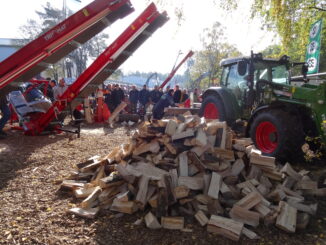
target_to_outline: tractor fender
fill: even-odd
[[[212,96],[210,95],[217,96],[218,96],[222,102],[225,109],[226,117],[226,119],[228,123],[233,122],[237,119],[237,112],[236,108],[238,107],[237,103],[233,95],[226,89],[222,87],[212,87],[208,89],[207,89],[202,96],[202,101],[204,101],[207,96]]]

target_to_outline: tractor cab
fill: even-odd
[[[280,59],[263,59],[261,55],[257,54],[250,58],[245,57],[222,60],[221,65],[223,67],[220,85],[230,91],[231,94],[234,95],[240,110],[253,106],[254,101],[253,100],[256,96],[259,85],[258,81],[264,81],[269,83],[284,84],[289,84],[290,72],[289,70],[290,66],[288,57],[284,56]]]

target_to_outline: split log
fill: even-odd
[[[221,122],[222,126],[220,129],[219,127],[216,133],[216,144],[215,144],[218,148],[225,149],[226,143],[226,135],[227,131],[226,133],[227,126],[226,122]]]
[[[124,182],[125,184],[124,180],[121,180],[120,177],[116,176],[115,177],[111,175],[106,177],[105,177],[99,180],[98,183],[99,186],[104,189],[105,188],[109,188],[115,186],[119,186],[123,184]]]
[[[317,181],[306,180],[302,180],[298,182],[296,186],[298,188],[296,189],[305,190],[316,190],[318,187],[318,185]]]
[[[200,128],[197,130],[197,134],[195,140],[197,146],[205,147],[203,146],[207,145],[208,140],[206,134],[202,128]]]
[[[256,227],[259,225],[260,214],[256,212],[252,211],[250,211],[237,205],[234,205],[229,214],[232,219],[243,223],[246,224]]]
[[[102,203],[114,196],[118,194],[120,192],[118,188],[116,187],[111,187],[113,188],[108,188],[103,190],[98,197],[99,202]]]
[[[212,215],[208,223],[207,228],[208,232],[212,232],[218,234],[219,234],[234,241],[238,241],[242,232],[243,228],[243,223],[235,221],[231,219],[225,218],[220,216]]]
[[[133,156],[137,156],[142,154],[146,152],[158,153],[160,149],[159,142],[158,144],[157,140],[153,140],[149,143],[142,144],[137,147],[133,151]]]
[[[95,189],[97,187],[90,187],[88,188],[81,188],[74,190],[74,194],[76,198],[85,198],[89,196]]]
[[[250,163],[258,166],[262,169],[269,170],[274,170],[276,167],[275,162],[275,158],[273,157],[263,156],[261,155],[251,154],[250,159]]]
[[[75,207],[77,208],[70,208],[68,212],[76,215],[81,217],[93,219],[99,211],[100,209],[99,207],[86,209]]]
[[[173,193],[176,199],[179,199],[187,197],[189,195],[189,191],[190,191],[188,187],[184,186],[178,186],[174,188]]]
[[[81,206],[83,209],[87,209],[92,208],[92,206],[93,202],[97,199],[101,192],[101,189],[98,185],[93,191],[86,199],[81,202]]]
[[[142,204],[141,205],[143,208],[146,205],[147,201],[147,193],[148,189],[149,177],[148,177],[144,175],[140,178],[138,185],[139,189],[135,200]]]
[[[253,209],[258,212],[261,216],[263,218],[265,217],[271,213],[271,209],[263,204],[261,203],[257,204],[256,207],[255,205]]]
[[[205,171],[206,167],[204,163],[197,157],[201,155],[198,155],[194,152],[196,151],[191,151],[195,148],[191,149],[187,154],[191,162],[192,163],[196,166],[199,171],[201,172]]]
[[[242,234],[243,234],[248,238],[253,240],[260,239],[260,237],[254,232],[250,230],[245,227],[243,227]]]
[[[235,161],[234,152],[235,151],[223,149],[218,148],[214,148],[213,152],[217,158],[218,158],[231,161]]]
[[[294,233],[296,229],[297,211],[297,209],[291,206],[285,202],[284,201],[280,201],[279,204],[280,210],[281,210],[279,215],[277,216],[276,225],[279,228],[287,232],[289,232]]]
[[[294,201],[290,199],[291,200],[287,200],[287,203],[291,206],[298,210],[299,211],[301,211],[309,214],[314,215],[316,214],[318,205],[317,203],[313,204],[307,205]]]
[[[213,171],[212,175],[209,188],[208,191],[208,196],[209,196],[215,199],[218,199],[218,197],[220,189],[222,182],[222,178],[218,173],[214,172]]]
[[[120,176],[122,176],[123,179],[129,183],[133,183],[135,180],[137,178],[130,173],[129,172],[126,167],[121,164],[117,164],[116,166],[116,170],[119,172]]]
[[[173,134],[171,138],[172,140],[173,141],[181,139],[190,138],[188,137],[193,137],[194,135],[194,130],[192,129],[187,129],[186,131],[179,133]]]
[[[208,195],[203,194],[199,194],[195,196],[195,199],[200,203],[207,205],[211,199]]]
[[[180,176],[178,179],[178,185],[183,185],[188,187],[189,189],[194,190],[202,190],[204,187],[204,182],[202,177],[195,177],[197,176],[191,177],[186,177]]]
[[[208,222],[209,221],[207,217],[202,210],[199,210],[195,215],[195,217],[200,224],[201,226],[205,226]]]
[[[118,201],[122,202],[126,202],[130,201],[129,195],[130,197],[130,192],[129,190],[124,192],[123,192],[117,195],[116,197],[118,200]]]
[[[119,114],[127,105],[127,103],[123,101],[115,108],[115,109],[111,114],[108,121],[110,125],[111,124],[115,121],[114,120]]]
[[[72,191],[79,188],[84,188],[86,183],[85,181],[66,180],[63,180],[60,186],[60,190],[63,191]]]
[[[176,169],[172,169],[169,171],[169,175],[171,178],[171,188],[173,189],[178,186],[178,176],[177,171]]]
[[[177,122],[173,120],[169,120],[166,126],[165,133],[166,134],[170,136],[174,135],[178,126]]]
[[[154,229],[160,229],[161,227],[161,226],[159,222],[155,216],[150,212],[149,213],[148,212],[146,216],[145,214],[145,223],[147,228]]]
[[[118,200],[116,197],[113,201],[112,205],[110,209],[111,211],[115,211],[123,213],[131,214],[135,213],[138,209],[138,207],[134,201],[123,202]]]
[[[238,176],[244,168],[245,167],[244,163],[242,159],[237,159],[232,166],[231,170],[231,174],[234,176]]]
[[[179,176],[188,176],[188,161],[187,152],[182,152],[184,153],[179,154]]]
[[[220,120],[214,120],[212,121],[207,123],[206,129],[206,133],[209,135],[216,135],[218,131],[218,129],[224,128],[225,127],[225,123],[223,122],[218,121]]]
[[[296,180],[297,181],[301,180],[302,178],[302,176],[294,170],[290,164],[288,163],[286,163],[280,171],[280,172],[285,173],[289,176]]]
[[[161,217],[161,223],[162,227],[166,229],[177,230],[182,230],[184,227],[184,217]]]
[[[162,179],[164,175],[168,175],[168,172],[152,165],[144,162],[136,162],[138,163],[129,164],[127,165],[126,170],[131,174],[137,177],[139,177],[143,175],[151,179],[152,180],[158,180]]]
[[[262,202],[262,197],[259,193],[255,192],[251,192],[236,203],[235,205],[237,205],[243,208],[248,210],[260,203]]]

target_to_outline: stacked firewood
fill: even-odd
[[[114,149],[105,157],[96,156],[76,165],[77,170],[72,173],[70,177],[62,182],[60,190],[71,192],[79,201],[76,208],[71,208],[69,212],[82,217],[93,218],[102,209],[109,209],[116,212],[131,214],[138,212],[143,212],[146,226],[151,229],[184,229],[188,217],[194,217],[201,226],[206,226],[208,231],[219,234],[237,242],[242,234],[251,239],[259,238],[251,229],[261,224],[273,225],[287,232],[294,232],[307,226],[310,216],[316,214],[317,204],[306,202],[305,195],[325,196],[326,188],[318,188],[317,182],[309,178],[309,172],[304,170],[297,172],[288,163],[283,166],[278,165],[273,157],[263,156],[253,145],[249,138],[238,138],[225,123],[217,120],[207,120],[187,113],[174,118],[142,123],[132,134],[129,141]]]

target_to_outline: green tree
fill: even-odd
[[[263,57],[274,58],[280,58],[282,54],[281,49],[281,47],[282,46],[274,44],[276,45],[271,45],[267,47],[263,50],[261,51],[263,55]]]
[[[57,79],[61,76],[67,76],[68,65],[71,63],[67,61],[67,58],[76,65],[76,76],[78,77],[86,68],[87,62],[89,58],[94,58],[98,56],[107,46],[105,42],[108,37],[108,34],[99,34],[90,40],[70,53],[69,55],[58,62],[46,71],[48,75]],[[31,19],[27,21],[27,24],[20,27],[20,30],[24,38],[22,45],[34,39],[65,19],[65,18],[73,13],[70,9],[62,10],[52,7],[48,1],[45,6],[42,6],[42,10],[36,12],[40,20],[39,21]]]
[[[293,60],[304,61],[308,40],[309,32],[311,24],[321,18],[325,19],[326,16],[325,1],[321,0],[253,0],[251,11],[252,17],[260,16],[263,20],[263,23],[266,28],[270,30],[274,30],[281,38],[281,53],[289,55]],[[326,67],[326,31],[325,27],[322,36],[321,65],[320,70],[323,71]],[[237,9],[237,5],[231,0],[227,0],[220,3],[221,6],[230,11]]]
[[[219,22],[215,22],[211,28],[207,28],[203,30],[203,34],[201,40],[203,46],[203,50],[196,52],[194,60],[195,60],[194,64],[191,70],[191,77],[192,79],[189,84],[190,87],[199,87],[206,88],[212,85],[218,85],[221,72],[220,64],[221,60],[230,57],[234,57],[242,55],[236,48],[226,42],[226,39],[224,35],[225,30],[223,26]],[[208,74],[201,80],[197,79],[203,75],[201,74]]]

